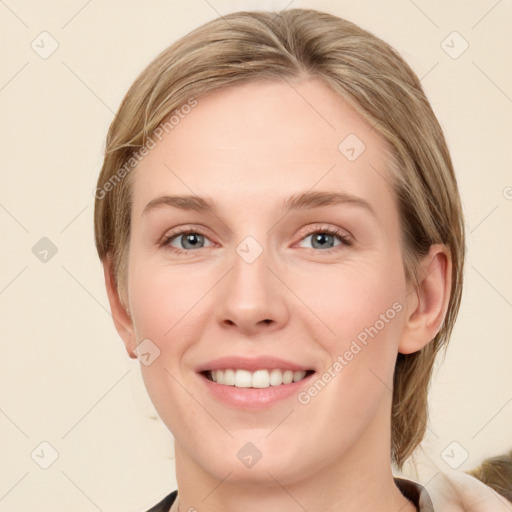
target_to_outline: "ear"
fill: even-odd
[[[136,342],[132,320],[130,316],[128,308],[124,306],[120,298],[118,289],[115,282],[113,267],[113,262],[110,255],[104,259],[103,264],[105,283],[113,320],[116,329],[125,344],[126,350],[130,358],[136,359],[137,357],[134,351],[136,347]]]
[[[435,338],[441,327],[445,317],[451,292],[452,270],[451,252],[444,244],[436,244],[431,246],[428,254],[423,258],[421,262],[419,287],[409,292],[406,299],[406,314],[404,332],[397,351],[406,355],[420,350]]]

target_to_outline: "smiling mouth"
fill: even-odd
[[[284,370],[273,368],[275,369],[263,369],[252,372],[247,370],[239,369],[207,370],[200,373],[209,380],[221,385],[230,386],[241,388],[260,388],[258,389],[280,386],[299,382],[315,372],[313,370],[301,371]]]

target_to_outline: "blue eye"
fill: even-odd
[[[199,249],[204,247],[204,240],[208,240],[205,236],[195,229],[186,229],[173,234],[168,237],[164,240],[163,245],[170,248],[174,251],[179,253],[190,252],[190,249]],[[172,241],[176,239],[181,244],[183,249],[172,245]]]
[[[187,228],[176,232],[172,233],[163,240],[161,245],[175,253],[182,254],[188,253],[189,254],[195,250],[213,246],[214,244],[210,242],[206,235],[197,229]],[[317,227],[314,231],[310,231],[307,235],[302,238],[301,241],[311,238],[313,249],[318,249],[323,252],[328,252],[336,249],[336,247],[343,246],[348,247],[352,245],[352,239],[340,230],[332,227]],[[337,238],[341,242],[337,245],[332,245]],[[176,247],[173,243],[177,241],[181,247]],[[209,241],[211,245],[205,245],[205,241]]]
[[[336,228],[324,227],[311,232],[301,240],[305,240],[311,237],[311,241],[313,245],[313,248],[319,248],[323,251],[328,251],[337,247],[331,245],[337,238],[340,242],[340,246],[352,246],[352,241],[348,236]]]

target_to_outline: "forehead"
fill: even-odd
[[[212,198],[217,202],[241,208],[246,200],[260,197],[264,203],[274,199],[281,202],[291,195],[308,190],[334,190],[361,196],[371,203],[392,200],[385,157],[385,143],[347,102],[317,78],[300,81],[253,81],[214,91],[197,98],[197,105],[179,117],[179,122],[175,123],[143,160],[134,171],[133,210],[139,213],[151,199],[166,194],[198,195]]]

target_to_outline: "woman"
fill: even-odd
[[[443,133],[414,72],[388,44],[349,22],[319,11],[294,9],[280,13],[244,12],[230,14],[199,27],[160,54],[135,81],[123,101],[108,133],[105,159],[96,191],[95,236],[115,325],[131,358],[139,358],[145,385],[157,411],[175,438],[177,489],[152,509],[166,511],[340,510],[423,511],[434,510],[426,489],[412,481],[392,476],[392,464],[399,469],[421,441],[426,428],[428,385],[436,353],[448,342],[460,304],[464,258],[464,223],[457,184]]]

